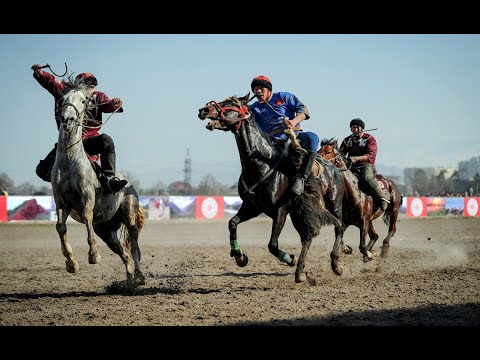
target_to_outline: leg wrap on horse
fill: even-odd
[[[57,145],[56,143],[54,147],[45,158],[44,160],[40,160],[36,168],[36,174],[43,180],[49,182],[51,182],[51,172],[55,161],[56,155],[56,149]]]
[[[291,192],[296,195],[301,195],[304,191],[304,184],[311,172],[314,161],[316,156],[316,152],[309,152],[308,157],[303,162],[299,170],[298,174],[294,177],[293,182],[291,189]]]

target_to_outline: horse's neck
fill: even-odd
[[[59,161],[72,162],[70,161],[84,162],[82,161],[89,162],[85,154],[82,138],[82,128],[78,127],[75,131],[70,133],[66,131],[60,127],[58,140],[57,147],[57,157]]]
[[[262,174],[270,170],[280,159],[281,152],[269,143],[269,142],[263,134],[255,124],[244,122],[241,126],[236,135],[236,139],[242,167],[242,172],[257,172]]]

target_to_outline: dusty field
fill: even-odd
[[[32,225],[26,224],[0,224],[0,325],[248,325],[480,325],[480,218],[408,219],[403,217],[398,224],[398,230],[391,242],[391,256],[387,259],[377,258],[365,264],[358,250],[358,230],[350,226],[345,235],[345,241],[354,248],[354,254],[343,257],[344,274],[338,278],[330,270],[329,255],[333,242],[333,227],[326,227],[312,245],[306,262],[310,282],[303,284],[294,284],[294,269],[282,264],[269,253],[267,248],[271,221],[267,219],[253,220],[239,226],[238,235],[240,244],[251,260],[245,268],[238,268],[229,254],[227,221],[193,221],[148,222],[141,234],[142,268],[148,283],[132,293],[112,292],[112,285],[125,279],[125,270],[119,257],[111,252],[100,239],[99,246],[103,261],[91,266],[87,261],[88,250],[85,226],[74,223],[69,225],[70,242],[80,264],[80,271],[75,274],[67,273],[54,223]],[[280,238],[280,249],[299,255],[301,242],[289,221]],[[373,249],[378,250],[387,229],[380,220],[375,220],[376,227],[381,237]]]

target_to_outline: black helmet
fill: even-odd
[[[360,118],[356,118],[352,120],[351,119],[350,126],[351,128],[353,125],[357,125],[361,127],[363,131],[365,129],[365,125],[364,120],[363,122]]]

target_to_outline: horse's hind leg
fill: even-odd
[[[387,236],[383,241],[383,244],[381,253],[381,257],[384,258],[389,256],[389,251],[390,247],[389,242],[390,240],[394,235],[396,231],[396,224],[398,216],[399,209],[399,205],[395,205],[388,217],[389,221],[389,230]]]
[[[128,283],[133,284],[135,264],[130,253],[130,251],[127,246],[122,246],[122,245],[117,236],[117,231],[110,227],[105,224],[100,225],[94,225],[95,231],[104,241],[110,249],[118,255],[119,255],[125,265],[127,274],[127,279]]]
[[[240,223],[247,221],[257,216],[261,213],[255,206],[248,201],[243,201],[241,206],[239,210],[235,216],[231,218],[228,224],[229,227],[230,249],[231,247],[230,256],[235,258],[235,260],[238,266],[243,267],[248,264],[248,257],[241,249],[239,244],[237,240],[237,228]]]
[[[145,285],[145,277],[142,272],[140,268],[141,251],[138,244],[139,230],[137,225],[135,217],[133,220],[132,218],[133,224],[126,225],[127,230],[128,234],[124,243],[125,247],[129,248],[131,254],[133,258],[135,266],[134,277],[135,285]]]
[[[297,266],[295,274],[295,281],[296,283],[305,282],[307,279],[305,271],[305,263],[307,254],[311,244],[312,239],[303,237],[301,238],[302,248],[302,249],[300,254],[298,260]]]
[[[94,229],[92,224],[93,218],[93,204],[89,206],[87,202],[82,215],[87,228],[87,239],[89,246],[89,253],[88,260],[90,264],[98,264],[101,260],[101,256],[98,250],[96,240]]]
[[[69,214],[67,210],[63,208],[57,207],[57,220],[56,229],[59,235],[61,242],[61,247],[63,254],[66,258],[66,268],[69,273],[76,273],[79,269],[79,265],[73,253],[73,251],[68,241],[67,234],[66,220]]]

